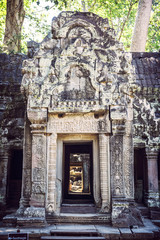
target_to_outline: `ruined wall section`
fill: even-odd
[[[2,205],[5,205],[6,201],[6,195],[8,163],[11,158],[11,154],[13,149],[23,149],[23,142],[24,120],[25,105],[24,96],[23,97],[20,91],[20,88],[22,77],[21,69],[23,60],[26,59],[26,56],[21,54],[12,55],[8,55],[4,53],[0,55],[0,123],[1,121],[0,128],[0,210]]]
[[[134,143],[135,147],[151,147],[157,149],[159,148],[160,142],[159,131],[160,133],[160,74],[160,53],[132,53],[132,59],[133,57],[132,63],[135,70],[134,75],[135,81],[138,87],[135,93],[134,102],[133,104],[134,108]]]

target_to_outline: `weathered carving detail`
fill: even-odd
[[[23,183],[24,186],[23,188],[24,194],[25,197],[30,197],[31,191],[31,169],[24,169],[23,175],[24,173],[24,180],[23,178],[24,184]]]
[[[114,30],[109,27],[107,19],[103,19],[91,13],[86,13],[84,18],[83,13],[63,12],[53,21],[52,30],[52,38],[48,38],[46,42],[42,43],[32,59],[24,61],[23,68],[24,75],[22,83],[22,91],[30,96],[28,104],[32,108],[37,107],[48,108],[50,112],[90,112],[95,110],[106,109],[106,106],[121,104],[126,108],[129,102],[131,102],[130,96],[132,92],[131,88],[132,80],[130,76],[131,68],[131,55],[123,53],[122,45],[116,41]]]
[[[55,118],[51,118],[51,122],[49,126],[49,131],[55,130],[54,131],[54,132],[59,133],[89,133],[110,132],[110,123],[108,117],[105,113],[100,119],[95,119],[93,114],[85,115],[87,116],[76,114],[74,114],[74,119],[71,115],[67,115],[63,118],[62,119],[54,117]]]
[[[44,196],[46,188],[45,169],[46,165],[45,156],[45,139],[46,137],[44,135],[40,134],[33,134],[32,141],[32,190],[31,201],[30,201],[32,206],[44,206],[44,202],[45,198]]]
[[[34,168],[33,171],[33,180],[34,182],[39,181],[44,181],[45,175],[45,170],[40,168]]]
[[[100,211],[101,213],[105,213],[110,211],[110,180],[109,163],[109,137],[104,134],[99,134],[99,150],[100,166],[100,170],[101,190],[102,206]]]
[[[115,197],[120,197],[124,196],[124,190],[123,173],[123,136],[117,135],[116,135],[111,138],[112,145],[111,143],[111,160],[112,158],[111,164],[112,186],[112,195]]]
[[[33,182],[32,187],[32,193],[37,194],[44,194],[45,193],[45,189],[44,182]]]
[[[25,94],[28,100],[28,117],[31,123],[33,137],[32,142],[32,189],[31,204],[34,206],[44,206],[44,199],[47,197],[45,205],[48,214],[53,215],[57,213],[60,207],[62,194],[57,193],[59,187],[62,191],[62,179],[56,178],[57,164],[56,166],[57,146],[57,134],[81,134],[82,140],[85,134],[99,134],[100,185],[101,197],[102,202],[101,207],[101,213],[105,213],[110,212],[110,163],[112,172],[112,196],[117,198],[126,197],[133,198],[131,179],[132,165],[132,159],[127,156],[124,157],[123,141],[124,135],[127,146],[126,151],[131,151],[131,126],[127,125],[127,121],[132,121],[133,117],[132,110],[132,99],[136,88],[131,75],[132,70],[131,63],[131,54],[124,53],[122,45],[116,40],[114,32],[109,26],[107,19],[103,19],[91,13],[63,12],[56,18],[54,18],[52,28],[52,35],[39,45],[39,49],[35,53],[33,59],[24,61],[23,68],[24,75],[22,83],[22,90]],[[46,180],[46,161],[47,163],[47,196],[45,197]],[[110,140],[111,138],[111,158],[109,148]],[[125,179],[122,177],[125,172]],[[108,136],[112,133],[112,137]]]
[[[57,134],[55,134],[53,133],[52,135],[48,137],[49,150],[49,154],[48,171],[48,193],[46,205],[46,209],[48,213],[51,213],[55,211],[56,209],[56,174],[56,164],[57,146]]]
[[[45,216],[45,209],[44,208],[40,208],[36,207],[37,208],[33,207],[28,207],[30,208],[26,208],[24,212],[24,216],[27,217],[35,217],[44,218]]]
[[[133,101],[134,109],[134,136],[133,134],[134,140],[134,144],[142,143],[147,146],[146,147],[150,146],[154,146],[155,150],[159,148],[159,138],[160,126],[160,122],[159,118],[156,117],[156,111],[158,112],[157,106],[150,103],[146,99],[140,98],[139,97],[135,95],[134,102]]]
[[[131,137],[129,136],[124,135],[123,140],[124,147],[123,150],[123,160],[124,168],[123,166],[124,176],[125,192],[125,196],[128,198],[133,199],[134,197],[134,189],[133,180],[134,176],[133,171],[134,166],[133,165],[133,152],[132,141],[133,141]]]
[[[32,167],[36,167],[38,166],[39,168],[43,168],[45,167],[44,158],[44,150],[42,146],[44,146],[45,142],[44,141],[44,136],[42,135],[33,135],[32,144],[32,165],[33,163]]]

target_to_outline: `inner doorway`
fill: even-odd
[[[66,203],[84,203],[93,202],[93,159],[92,142],[87,142],[89,143],[84,142],[86,143],[76,143],[78,144],[66,143],[64,145],[64,172],[63,191],[64,195],[63,198],[63,202]]]
[[[9,174],[8,175],[7,194],[7,207],[10,208],[18,208],[21,195],[22,178],[22,174],[23,156],[23,151],[22,149],[18,150],[17,149],[11,151],[11,158],[9,162],[8,171]]]

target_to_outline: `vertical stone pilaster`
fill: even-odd
[[[28,117],[31,123],[32,143],[32,153],[31,174],[31,191],[30,206],[33,207],[38,207],[43,208],[43,213],[44,211],[45,206],[46,190],[46,133],[47,113],[47,109],[28,109],[27,114],[28,112]],[[29,211],[34,212],[30,208]]]
[[[57,134],[54,134],[54,133],[49,137],[48,148],[49,159],[48,164],[48,189],[46,204],[46,208],[48,213],[54,213],[54,212],[56,209],[56,174],[56,163],[57,145]]]
[[[133,196],[133,181],[134,183],[133,174],[133,149],[131,130],[132,125],[132,121],[120,120],[115,120],[112,122],[113,130],[113,134],[111,142],[111,160],[112,182],[112,225],[115,227],[129,227],[134,225],[143,226],[143,222],[139,211],[136,207],[134,203]]]
[[[123,170],[123,135],[114,135],[113,137],[112,135],[111,147],[112,145],[111,156],[112,156],[111,167],[112,177],[111,175],[112,181],[112,197],[115,198],[123,198],[124,196],[124,187]]]
[[[10,153],[8,147],[4,148],[4,149],[0,157],[0,171],[1,175],[0,190],[0,208],[4,208],[6,206],[7,202],[7,191],[5,190],[9,190],[7,188],[7,180],[8,176],[7,173],[9,169],[9,166],[8,165],[10,161],[9,162],[10,157]]]
[[[101,188],[101,192],[102,206],[100,211],[103,213],[109,212],[110,210],[110,166],[109,149],[109,136],[104,135],[106,134],[101,133],[100,135],[99,133],[99,148],[100,166],[100,176]]]
[[[145,195],[145,201],[148,207],[159,207],[160,201],[159,203],[159,198],[158,181],[158,151],[154,149],[148,148],[146,148],[147,166],[147,173],[148,178],[147,185],[147,191]]]
[[[132,121],[127,121],[125,125],[126,125],[126,129],[125,133],[123,137],[123,165],[124,177],[125,197],[131,200],[134,200],[134,166],[133,149],[133,145],[132,128]]]
[[[35,127],[34,125],[32,125],[32,129],[34,128],[34,130],[35,131],[32,130],[32,178],[32,187],[31,196],[30,205],[36,207],[45,207],[45,199],[46,181],[46,136],[43,135],[43,133],[37,131],[37,125],[36,125],[36,130],[34,127]]]
[[[31,134],[30,123],[26,115],[24,130],[24,135],[23,152],[23,164],[22,181],[22,187],[20,203],[20,208],[22,208],[29,207],[29,203],[31,195],[31,172],[32,154],[32,139]]]

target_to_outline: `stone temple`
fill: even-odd
[[[154,222],[160,220],[160,200],[159,196],[160,184],[160,114],[159,110],[160,90],[160,53],[126,53],[121,43],[117,41],[114,31],[108,24],[108,20],[91,13],[69,12],[62,12],[58,17],[53,19],[51,33],[39,44],[32,41],[28,43],[28,56],[20,54],[14,55],[0,54],[0,84],[1,88],[0,105],[0,116],[1,120],[0,133],[1,137],[0,160],[0,215],[3,220],[3,224],[7,226],[29,226],[32,221],[32,226],[44,226],[48,224],[67,223],[110,224],[114,227],[143,227],[145,213]]]

